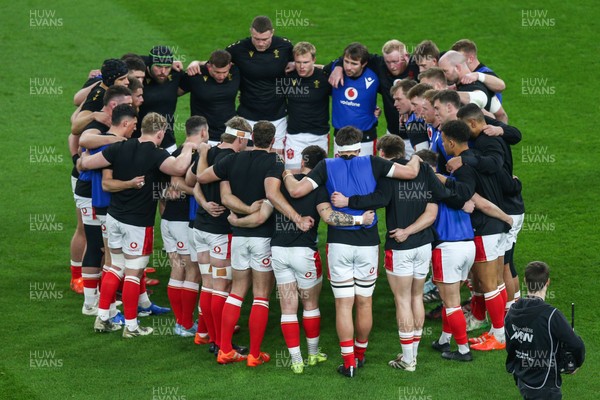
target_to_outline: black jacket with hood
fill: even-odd
[[[575,334],[564,315],[557,309],[538,297],[532,296],[527,296],[515,303],[508,312],[505,319],[505,329],[507,344],[506,349],[508,353],[506,361],[507,372],[512,373],[518,385],[531,389],[560,388],[562,382],[560,373],[560,354],[562,345],[566,351],[571,351],[577,368],[583,364],[585,356],[585,347],[581,338]],[[557,352],[559,359],[557,364]]]

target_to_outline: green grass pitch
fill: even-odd
[[[264,349],[274,357],[270,363],[254,370],[241,365],[218,366],[205,348],[169,334],[171,317],[149,317],[142,322],[156,328],[157,335],[125,342],[119,334],[101,335],[92,332],[93,318],[80,315],[82,297],[68,290],[69,242],[76,222],[69,182],[71,163],[66,142],[74,93],[81,87],[90,69],[100,68],[102,60],[129,52],[144,54],[155,44],[170,45],[185,64],[194,59],[206,59],[210,53],[248,35],[250,20],[261,13],[272,17],[278,34],[296,42],[304,39],[317,45],[317,62],[325,63],[337,56],[349,42],[360,41],[377,53],[387,39],[399,38],[412,50],[422,39],[432,39],[444,50],[463,37],[477,42],[480,59],[494,69],[507,83],[504,105],[511,123],[523,131],[523,142],[513,148],[516,174],[523,180],[527,215],[515,254],[519,273],[534,258],[548,262],[552,269],[548,300],[568,314],[571,301],[577,304],[577,330],[587,344],[587,362],[576,375],[564,378],[563,393],[567,399],[594,399],[600,390],[597,330],[600,312],[595,308],[600,264],[598,253],[599,189],[596,120],[600,110],[596,94],[599,46],[597,36],[600,13],[594,2],[531,1],[525,2],[369,2],[349,1],[307,2],[231,1],[224,2],[106,1],[3,2],[0,22],[2,65],[0,69],[1,135],[0,246],[0,399],[436,399],[519,399],[512,377],[504,371],[504,352],[474,354],[475,362],[462,364],[443,361],[428,345],[441,331],[441,322],[426,322],[416,373],[394,370],[386,364],[399,351],[393,300],[383,273],[374,296],[374,326],[367,355],[368,361],[355,380],[342,378],[334,371],[341,359],[335,332],[333,298],[326,283],[320,304],[323,317],[321,346],[331,359],[297,377],[291,373],[279,324],[280,308],[274,294]],[[158,304],[167,305],[166,286],[169,270],[157,236],[154,264],[161,283],[151,296]],[[182,124],[189,115],[188,96],[179,100],[176,123],[178,142],[182,141]],[[235,340],[246,344],[249,338],[245,327]],[[248,311],[246,304],[240,324],[246,327]]]

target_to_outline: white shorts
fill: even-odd
[[[327,247],[328,273],[328,278],[333,282],[344,282],[356,279],[363,281],[375,281],[378,275],[379,253],[379,246],[356,246],[337,243],[329,243]]]
[[[216,234],[210,233],[196,229],[193,229],[193,242],[196,253],[210,252],[210,257],[221,260],[231,259],[231,250],[232,234]]]
[[[108,244],[110,249],[122,249],[123,253],[134,256],[143,256],[152,254],[153,248],[153,226],[145,227],[134,226],[118,221],[107,213],[106,223],[108,234]]]
[[[285,146],[285,138],[287,130],[287,116],[282,118],[274,121],[269,121],[275,126],[276,130],[275,136],[275,140],[272,146],[273,149],[283,150]],[[253,121],[248,119],[245,120],[251,125],[252,129],[257,121]]]
[[[231,243],[231,260],[232,268],[236,270],[245,270],[251,268],[256,271],[261,272],[272,272],[270,238],[256,237],[239,237],[233,236]]]
[[[190,258],[193,263],[197,263],[198,261],[197,252],[195,251],[194,242],[194,229],[190,227],[188,222],[187,231],[188,236],[189,252]]]
[[[92,199],[90,198],[82,197],[74,194],[74,196],[76,202],[76,206],[80,211],[82,216],[82,220],[84,225],[95,226],[99,226],[101,225],[100,221],[95,213],[95,210],[92,205]]]
[[[286,169],[299,169],[301,166],[302,156],[302,152],[307,146],[316,145],[322,148],[328,155],[328,149],[329,135],[319,135],[308,133],[300,133],[296,134],[288,134],[286,135],[284,156]]]
[[[372,141],[366,142],[361,142],[361,150],[359,155],[361,156],[372,155],[376,155],[377,151],[376,150],[376,140]],[[338,151],[338,147],[340,147],[335,143],[335,139],[334,141],[334,157],[339,157]]]
[[[106,225],[106,215],[97,215],[97,217],[100,222],[101,230],[103,239],[108,239],[108,233]]]
[[[500,234],[496,234],[481,236],[475,236],[474,240],[476,252],[475,255],[475,262],[479,262],[494,261],[499,257],[504,255],[503,233],[498,233]]]
[[[473,241],[462,241],[458,242],[442,242],[432,250],[432,257],[433,281],[445,283],[453,283],[465,281],[472,266],[475,259],[475,245]]]
[[[272,265],[277,284],[283,284],[297,282],[299,289],[309,289],[322,282],[322,267],[319,252],[315,251],[308,247],[280,247],[276,246],[271,248],[272,254]]]
[[[71,186],[73,195],[75,195],[75,189],[77,181],[77,178],[76,178],[72,176],[70,177],[71,179]]]
[[[425,279],[428,273],[432,254],[431,249],[431,242],[422,246],[413,249],[403,250],[386,250],[384,265],[388,274],[401,277],[412,277],[415,279]]]
[[[524,220],[524,213],[519,215],[510,215],[513,220],[513,225],[510,230],[507,234],[506,242],[505,251],[509,251],[512,247],[517,241],[518,234],[522,228]]]
[[[172,253],[176,252],[182,255],[190,255],[190,247],[188,227],[189,222],[185,221],[170,221],[162,219],[161,222],[161,234],[165,250],[168,253]]]

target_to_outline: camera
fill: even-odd
[[[569,374],[573,373],[576,369],[575,359],[572,353],[561,346],[560,352],[558,354],[558,364],[559,370],[561,374]]]

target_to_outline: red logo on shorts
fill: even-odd
[[[177,246],[179,249],[183,249],[184,247],[184,243],[180,241],[178,243],[177,241]]]
[[[290,160],[294,158],[294,150],[291,148],[289,148],[286,152],[287,159],[291,159]]]
[[[133,249],[137,249],[138,245],[136,242],[131,242],[130,244],[130,248]]]
[[[312,276],[312,272],[308,272],[305,274],[305,278],[311,278]]]
[[[102,231],[106,231],[106,225],[105,224],[101,224],[101,229]]]
[[[375,269],[376,268],[372,267],[369,272],[369,274],[373,274],[375,270]]]
[[[262,264],[266,266],[270,264],[270,259],[267,258],[262,260]]]
[[[88,213],[87,208],[82,208],[81,211],[83,215],[88,215]]]
[[[215,252],[213,253],[220,254],[221,254],[222,249],[218,246],[215,246],[213,250]]]

